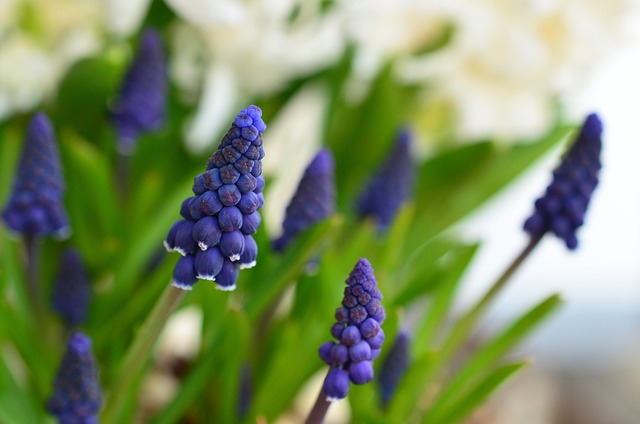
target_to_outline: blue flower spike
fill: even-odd
[[[81,326],[85,321],[90,300],[92,295],[89,277],[81,257],[77,250],[68,247],[63,253],[61,263],[60,272],[54,284],[52,300],[52,305],[54,309],[63,319],[69,328]]]
[[[155,131],[161,127],[165,120],[168,84],[167,79],[167,61],[161,36],[155,29],[146,29],[141,35],[136,55],[126,73],[117,98],[112,110],[112,118],[118,137],[118,151],[123,155],[128,156],[132,154],[136,147],[137,141],[142,134]]]
[[[98,424],[97,415],[101,406],[101,391],[98,379],[98,368],[91,347],[91,340],[81,332],[73,332],[69,339],[66,352],[63,358],[54,381],[54,391],[47,403],[47,410],[58,418],[59,424]]]
[[[380,389],[381,402],[383,406],[386,406],[392,398],[400,381],[405,374],[409,366],[409,346],[410,340],[409,335],[405,332],[401,331],[396,338],[394,343],[382,364],[378,380]]]
[[[415,176],[415,165],[411,156],[411,148],[412,132],[407,128],[403,128],[398,134],[393,148],[371,179],[359,198],[357,205],[358,214],[362,217],[372,217],[376,222],[379,229],[383,231],[391,225],[399,209],[412,193]]]
[[[51,235],[57,238],[66,238],[70,232],[69,221],[63,202],[65,187],[59,153],[52,125],[48,117],[44,113],[40,112],[34,115],[29,124],[21,157],[18,165],[11,195],[2,215],[5,222],[10,229],[31,238]]]
[[[589,114],[586,119],[577,137],[563,158],[560,164],[554,171],[552,180],[543,196],[536,200],[534,213],[524,222],[524,230],[533,237],[540,237],[546,233],[551,232],[564,241],[568,249],[573,250],[578,246],[576,231],[584,222],[585,215],[593,193],[598,183],[598,174],[601,167],[600,157],[602,146],[602,124],[597,114]]]
[[[260,108],[253,105],[239,112],[215,153],[207,160],[206,171],[194,178],[193,195],[183,202],[180,211],[182,218],[171,227],[164,242],[167,251],[177,251],[182,255],[174,270],[173,286],[189,291],[199,279],[215,281],[217,289],[225,291],[234,290],[240,269],[250,268],[256,265],[258,249],[252,234],[256,232],[261,222],[259,210],[263,205],[262,194],[264,179],[261,174],[262,165],[261,161],[264,156],[262,133],[266,128]]]
[[[328,342],[322,345],[319,350],[319,355],[331,368],[324,381],[323,390],[327,401],[335,401],[345,398],[348,393],[350,383],[357,384],[365,384],[373,380],[374,375],[372,362],[379,354],[384,338],[384,333],[381,326],[386,316],[383,307],[380,303],[382,296],[378,289],[373,270],[368,260],[363,258],[358,261],[347,279],[342,306],[336,310],[335,317],[337,321],[331,328],[331,333],[338,342]]]
[[[284,234],[273,242],[274,250],[279,252],[284,250],[295,237],[318,222],[332,215],[335,211],[335,200],[336,194],[334,170],[335,166],[333,157],[330,151],[322,148],[316,155],[306,169],[294,195],[286,210],[283,226]]]

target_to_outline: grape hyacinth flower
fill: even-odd
[[[410,340],[408,334],[401,331],[398,335],[386,358],[383,361],[378,380],[380,389],[381,401],[382,405],[386,406],[393,396],[397,386],[404,375],[409,365],[409,344]]]
[[[395,146],[370,181],[361,195],[357,204],[357,209],[360,216],[374,218],[380,230],[384,230],[389,227],[402,204],[408,199],[412,191],[415,174],[415,166],[412,160],[410,149],[412,134],[408,128],[403,128],[397,135]]]
[[[53,235],[61,239],[69,234],[69,222],[62,198],[65,190],[59,153],[52,125],[45,113],[39,112],[34,115],[29,124],[21,157],[18,166],[11,196],[2,213],[3,218],[9,228],[30,238]]]
[[[59,275],[55,282],[53,290],[52,303],[53,308],[64,320],[67,326],[71,328],[81,326],[85,321],[89,303],[91,296],[91,288],[88,276],[81,257],[77,250],[71,248],[67,248],[62,255],[62,261]]]
[[[552,232],[564,241],[568,249],[573,250],[578,246],[576,230],[583,225],[586,212],[593,192],[598,183],[598,173],[601,167],[600,156],[602,145],[601,137],[602,133],[602,124],[597,114],[590,114],[586,119],[577,137],[560,164],[553,173],[553,179],[547,188],[545,194],[535,202],[535,212],[525,221],[524,230],[533,237],[540,237],[547,232]]]
[[[101,406],[101,391],[98,379],[98,368],[91,349],[91,340],[81,332],[74,332],[69,339],[66,352],[63,358],[54,381],[54,391],[47,403],[47,410],[57,417],[59,424],[98,424],[97,415]]]
[[[364,384],[371,381],[374,375],[372,361],[378,356],[385,337],[381,325],[386,317],[384,309],[380,302],[382,297],[377,285],[373,270],[368,260],[363,258],[358,261],[347,279],[342,306],[336,310],[335,317],[337,321],[331,328],[331,332],[337,342],[330,341],[322,345],[319,350],[320,358],[332,367],[324,381],[323,391],[327,401],[333,401],[345,398],[349,390],[350,382],[356,384]]]
[[[155,29],[147,29],[141,34],[137,53],[127,71],[112,111],[112,118],[118,137],[118,152],[123,155],[131,155],[141,134],[157,130],[163,123],[165,119],[167,90],[168,86],[167,77],[167,61],[161,36]]]
[[[234,290],[239,270],[252,267],[256,264],[257,244],[251,235],[257,231],[261,221],[259,210],[263,205],[264,178],[262,174],[262,159],[264,155],[262,134],[266,128],[260,108],[252,105],[240,111],[215,153],[208,159],[205,172],[195,177],[193,188],[194,196],[186,199],[183,203],[180,211],[183,219],[175,223],[168,234],[164,244],[168,251],[177,251],[182,255],[174,270],[173,286],[189,291],[199,278],[214,281],[219,290]]]
[[[335,198],[336,194],[334,172],[334,160],[330,150],[322,149],[316,155],[306,169],[294,195],[286,210],[283,226],[284,231],[282,236],[273,242],[274,251],[282,252],[298,234],[306,230],[318,222],[332,215],[335,211]]]

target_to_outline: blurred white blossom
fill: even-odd
[[[330,65],[339,58],[343,50],[343,40],[339,26],[339,16],[331,10],[320,14],[321,1],[273,0],[164,0],[176,13],[195,28],[206,50],[205,64],[200,61],[201,55],[192,52],[173,56],[172,61],[194,61],[190,64],[180,63],[171,65],[171,70],[181,72],[176,80],[192,90],[191,83],[183,76],[190,73],[194,76],[202,75],[204,86],[198,109],[186,135],[188,146],[195,151],[202,151],[214,143],[214,135],[220,132],[226,121],[216,120],[218,116],[230,116],[244,102],[253,97],[273,94],[291,80]],[[187,71],[191,67],[203,67],[208,70],[202,71]],[[184,37],[184,29],[175,34]]]

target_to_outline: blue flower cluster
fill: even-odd
[[[415,177],[415,165],[411,157],[411,146],[412,133],[408,128],[404,128],[397,135],[395,146],[373,176],[360,197],[357,205],[357,209],[360,216],[373,218],[377,223],[379,229],[384,230],[391,224],[401,206],[409,197],[412,191]]]
[[[37,113],[30,122],[26,133],[25,142],[16,175],[11,196],[1,215],[10,229],[30,237],[37,236],[53,235],[59,237],[65,237],[69,232],[68,217],[62,200],[65,190],[60,159],[52,124],[44,113]]]
[[[525,221],[524,230],[532,236],[541,236],[547,232],[552,232],[565,241],[566,247],[572,250],[576,248],[578,243],[576,235],[576,230],[583,225],[586,212],[593,192],[598,183],[598,173],[601,167],[600,157],[602,145],[601,137],[602,133],[602,124],[597,114],[590,114],[586,119],[577,137],[560,164],[553,173],[553,179],[547,188],[545,194],[535,202],[535,212]]]
[[[137,140],[141,134],[158,129],[165,120],[167,92],[167,62],[161,36],[156,30],[148,29],[143,32],[139,42],[138,51],[126,74],[120,89],[120,92],[112,111],[112,118],[118,137],[118,151],[124,155],[130,155],[135,148]]]
[[[403,377],[409,365],[409,337],[407,333],[401,331],[398,335],[393,345],[390,349],[388,354],[384,360],[381,367],[378,380],[380,389],[381,402],[384,407],[391,400],[400,381]]]
[[[68,247],[64,252],[62,256],[60,272],[54,284],[52,300],[52,305],[54,309],[64,320],[68,327],[72,328],[82,325],[86,318],[90,299],[92,294],[88,276],[81,257],[77,250]]]
[[[342,306],[336,310],[335,317],[337,321],[331,328],[331,333],[339,342],[326,342],[319,349],[319,355],[331,368],[324,382],[323,391],[329,401],[333,401],[345,398],[348,394],[350,383],[359,384],[364,384],[371,381],[374,375],[372,361],[379,356],[381,347],[385,338],[381,325],[386,317],[384,308],[381,304],[382,295],[378,289],[373,270],[368,260],[363,258],[358,261],[347,279]]]
[[[98,369],[91,348],[91,339],[82,333],[74,332],[68,342],[67,349],[54,381],[54,391],[47,403],[47,410],[56,416],[60,424],[91,424],[98,423],[97,415],[101,406],[101,391],[98,379]]]
[[[298,234],[306,230],[316,223],[332,215],[335,211],[335,199],[336,193],[334,171],[334,160],[330,151],[322,148],[316,155],[306,169],[294,195],[286,210],[283,226],[284,231],[282,236],[273,242],[274,251],[283,251]]]
[[[208,159],[205,172],[194,178],[193,192],[195,196],[188,198],[183,202],[180,213],[184,219],[175,223],[168,234],[164,244],[168,251],[177,251],[183,255],[175,266],[173,286],[189,291],[199,278],[214,281],[219,290],[235,290],[239,269],[252,267],[256,263],[257,245],[252,236],[257,230],[262,220],[258,211],[265,203],[262,192],[265,182],[262,173],[262,159],[264,155],[262,133],[266,128],[260,108],[252,105],[240,112],[215,153]]]

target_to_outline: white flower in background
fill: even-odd
[[[78,60],[96,54],[103,46],[106,31],[111,31],[120,35],[126,35],[134,31],[142,18],[148,5],[148,0],[125,1],[121,0],[55,0],[0,0],[0,84],[0,121],[15,112],[26,112],[38,106],[47,96],[52,95],[67,71]]]
[[[553,100],[581,87],[589,70],[606,56],[619,39],[621,23],[626,11],[626,0],[615,0],[607,2],[592,0],[543,1],[529,0],[514,1],[467,0],[453,3],[447,13],[456,27],[452,41],[440,51],[422,56],[402,58],[397,69],[401,80],[429,84],[430,95],[453,104],[456,115],[456,133],[462,139],[490,137],[508,141],[518,138],[534,137],[546,130],[553,121]]]
[[[194,151],[203,151],[215,142],[214,136],[220,132],[235,109],[252,97],[269,95],[284,87],[291,80],[330,65],[339,58],[343,50],[343,39],[339,26],[339,16],[331,10],[325,13],[320,12],[321,1],[273,0],[165,0],[168,5],[182,18],[194,27],[206,49],[205,64],[201,60],[203,56],[192,51],[180,53],[182,45],[178,46],[173,61],[193,61],[193,63],[172,63],[171,68],[178,84],[183,84],[192,91],[193,85],[185,75],[203,79],[202,96],[196,113],[186,135],[188,147]],[[175,37],[182,37],[185,48],[189,49],[184,29],[177,29]],[[204,71],[189,71],[190,67],[205,67]]]

